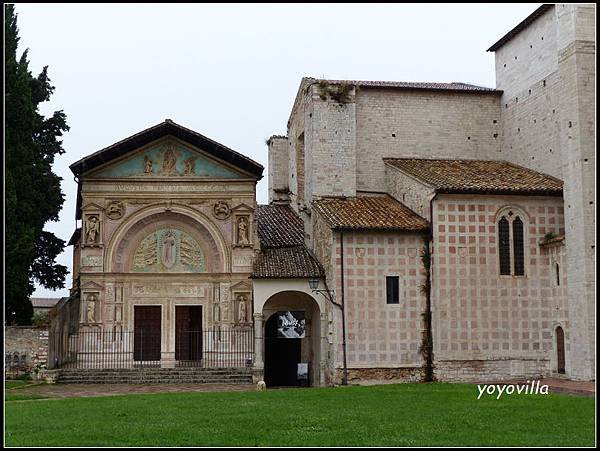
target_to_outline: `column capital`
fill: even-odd
[[[262,321],[264,319],[264,315],[261,313],[254,313],[253,316],[256,321]]]

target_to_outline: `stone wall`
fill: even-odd
[[[279,200],[284,197],[281,193],[275,191],[285,191],[289,190],[289,145],[287,137],[277,136],[271,136],[268,141],[268,175],[269,203]]]
[[[556,176],[564,180],[564,194],[570,309],[574,347],[571,357],[572,378],[593,379],[595,368],[595,299],[594,295],[595,275],[595,196],[594,192],[595,158],[595,5],[556,4],[496,51],[496,66],[497,88],[505,91],[502,97],[502,157],[515,163]]]
[[[435,196],[435,190],[416,179],[408,175],[395,167],[385,164],[385,172],[386,192],[428,221],[430,220],[430,200]]]
[[[356,189],[360,191],[385,191],[386,187],[383,158],[390,157],[495,159],[500,151],[500,106],[498,93],[466,93],[420,90],[378,89],[361,87],[356,94]]]
[[[354,90],[350,92],[348,102],[341,104],[329,98],[322,100],[319,85],[314,84],[310,87],[305,119],[306,138],[305,136],[306,192],[305,199],[308,204],[314,197],[329,196],[356,196],[356,109],[354,101]]]
[[[550,251],[539,246],[547,232],[562,234],[564,230],[564,211],[561,198],[550,197],[450,195],[439,195],[433,203],[434,212],[432,258],[432,305],[434,356],[435,367],[442,368],[441,362],[454,361],[545,361],[538,371],[545,372],[555,350],[553,334],[557,325],[562,324],[565,331],[567,357],[573,348],[569,342],[573,327],[569,325],[564,285],[557,289]],[[497,227],[498,213],[508,207],[524,220],[525,264],[525,276],[499,276],[497,241]],[[520,376],[515,369],[504,373],[505,377]],[[489,376],[487,364],[481,366],[483,378]]]
[[[559,104],[560,116],[560,137],[563,167],[566,235],[570,313],[573,352],[566,358],[570,360],[571,377],[586,380],[595,379],[595,318],[596,314],[595,289],[595,160],[596,156],[595,145],[595,5],[561,5],[555,7],[558,26],[558,56],[561,79],[561,92]]]
[[[47,366],[48,360],[48,330],[33,327],[11,326],[5,327],[5,341],[4,345],[5,355],[5,377],[14,377],[20,374],[32,372],[36,368],[43,366]]]
[[[516,359],[472,360],[436,360],[434,371],[438,381],[449,382],[477,382],[500,381],[512,378],[539,378],[548,374],[549,364],[549,360],[541,358],[539,359]]]
[[[421,367],[406,367],[404,368],[354,368],[348,369],[348,384],[353,385],[388,384],[411,382],[420,382],[423,378],[423,371]],[[343,376],[343,370],[337,369],[331,383],[337,385],[341,384]]]

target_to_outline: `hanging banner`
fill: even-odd
[[[281,311],[277,313],[277,327],[278,331],[277,334],[278,338],[305,338],[305,311]]]

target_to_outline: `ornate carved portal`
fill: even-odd
[[[186,233],[177,229],[170,228],[157,230],[143,239],[138,246],[133,255],[133,271],[138,272],[203,272],[207,269],[203,250],[196,240]]]

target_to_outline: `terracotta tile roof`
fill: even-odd
[[[311,252],[305,246],[294,246],[296,247],[278,248],[270,248],[264,249],[256,256],[253,267],[253,272],[251,278],[259,279],[286,278],[305,278],[316,277],[320,278],[324,277],[324,271],[321,265]]]
[[[389,196],[376,197],[340,198],[328,198],[314,201],[313,206],[324,218],[332,229],[341,230],[422,231],[428,230],[429,222],[401,203]]]
[[[379,81],[357,80],[332,80],[312,79],[314,82],[325,81],[331,84],[348,84],[360,87],[407,89],[432,90],[469,92],[490,93],[502,93],[503,91],[495,89],[462,82],[452,82],[448,83],[438,82],[417,82],[395,81]],[[307,80],[311,80],[309,77]]]
[[[419,159],[407,158],[384,158],[384,162],[410,175],[435,188],[437,192],[450,193],[500,194],[517,194],[562,196],[563,181],[551,176],[504,161],[480,160]]]
[[[257,233],[261,244],[261,248],[272,248],[298,246],[304,246],[304,238],[303,223],[301,219],[290,206],[282,205],[258,205],[256,214],[257,224]]]
[[[487,51],[496,51],[524,29],[547,11],[553,8],[554,4],[543,4],[507,33],[489,48]]]

